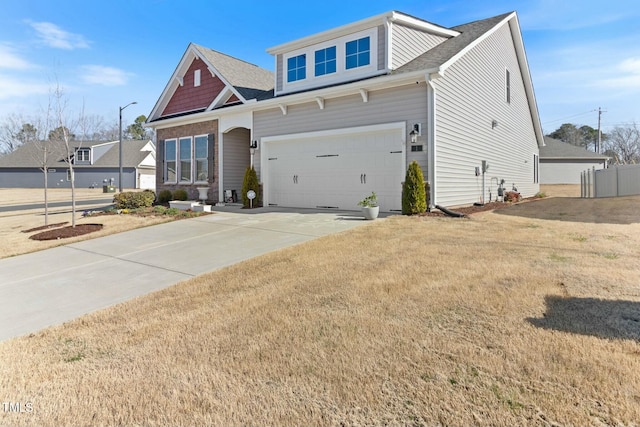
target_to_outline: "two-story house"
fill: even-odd
[[[210,201],[224,201],[224,190],[240,190],[245,169],[252,163],[263,186],[263,204],[292,207],[356,209],[357,202],[375,190],[383,211],[401,210],[401,187],[409,162],[418,161],[430,185],[431,205],[455,206],[488,200],[489,187],[502,180],[517,187],[525,197],[537,193],[539,148],[544,145],[537,107],[517,16],[515,12],[448,28],[399,12],[393,11],[267,49],[274,56],[275,73],[198,45],[190,44],[149,117],[148,124],[157,129],[158,145],[157,189],[186,188],[197,199],[197,187],[208,186]]]

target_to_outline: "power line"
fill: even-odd
[[[544,122],[543,124],[551,123],[565,120],[571,118],[580,116],[588,114],[594,112],[598,111],[598,109],[594,109],[584,112],[580,113],[570,116],[558,119],[556,119]]]

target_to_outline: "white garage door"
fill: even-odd
[[[140,175],[139,184],[139,188],[142,189],[148,189],[156,191],[155,190],[155,185],[156,181],[155,179],[155,175],[142,174]]]
[[[378,201],[382,211],[390,211],[401,210],[401,183],[405,176],[404,123],[393,126],[378,126],[312,134],[292,136],[265,138],[263,157],[266,203],[279,206],[314,208],[334,208],[352,210],[358,210],[357,202],[374,191],[378,196]]]

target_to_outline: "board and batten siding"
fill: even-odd
[[[436,203],[445,206],[464,205],[480,201],[482,197],[482,176],[475,176],[475,167],[480,167],[483,159],[490,165],[485,177],[485,202],[489,197],[489,186],[495,199],[497,186],[491,178],[504,179],[506,190],[510,190],[514,184],[524,197],[534,196],[539,190],[539,184],[534,182],[534,156],[539,154],[532,118],[516,54],[508,24],[505,24],[459,59],[447,69],[444,76],[435,80],[436,90]],[[505,75],[507,68],[510,73],[511,90],[510,103],[506,102]],[[492,120],[497,121],[497,126],[492,128]]]
[[[399,24],[395,24],[392,28],[392,69],[396,69],[407,63],[446,40],[447,38],[414,29]]]
[[[236,190],[239,199],[241,192],[245,170],[250,164],[250,152],[249,147],[251,135],[249,129],[243,128],[236,128],[227,133],[223,134],[223,190]]]
[[[410,132],[414,123],[423,123],[423,135],[425,135],[424,127],[427,120],[427,93],[425,84],[412,84],[399,87],[369,92],[368,102],[364,103],[360,93],[326,100],[322,111],[316,101],[288,106],[286,115],[278,108],[254,112],[254,140],[266,137],[347,128],[405,121],[407,126],[406,135]],[[417,145],[423,145],[423,152],[412,152],[409,143],[405,146],[407,162],[417,160],[425,174],[427,165],[426,141],[422,135]],[[256,154],[253,164],[260,177],[260,156]],[[282,101],[286,104],[286,96]]]

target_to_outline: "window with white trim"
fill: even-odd
[[[327,48],[318,50],[315,51],[315,76],[320,76],[335,73],[337,69],[336,54],[336,46],[332,46]]]
[[[194,71],[194,87],[199,87],[201,84],[201,71],[202,70],[198,69]]]
[[[88,148],[81,148],[76,150],[75,159],[75,163],[88,163],[90,160],[90,149]]]
[[[180,138],[179,141],[180,174],[180,183],[192,183],[192,137],[187,137],[185,138]]]
[[[369,65],[370,63],[370,37],[366,37],[351,41],[346,43],[345,69],[351,69]]]
[[[303,54],[289,58],[288,57],[287,64],[287,81],[292,82],[306,79],[306,54]]]
[[[164,141],[165,151],[165,169],[164,173],[165,181],[168,182],[173,183],[177,182],[176,165],[177,167],[176,158],[176,149],[177,139],[170,139]]]
[[[201,182],[206,182],[208,178],[208,135],[201,135],[195,137],[195,143],[194,141],[195,149],[195,175],[196,181]]]

